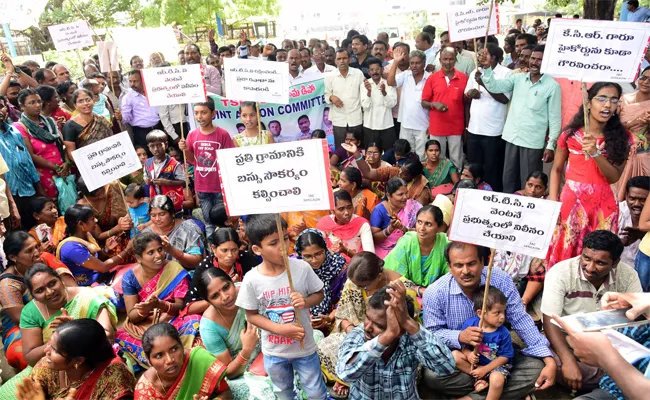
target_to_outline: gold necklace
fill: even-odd
[[[164,392],[164,393],[162,394],[166,396],[167,394],[168,389],[166,387],[162,379],[160,378],[158,373],[157,370],[154,369],[154,370],[159,381],[162,387]]]
[[[224,322],[226,323],[228,322],[218,308],[215,307],[215,309],[218,313]],[[232,328],[232,326],[234,322],[234,319],[232,323],[231,321],[229,328],[228,329],[229,332]]]

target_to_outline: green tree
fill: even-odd
[[[588,19],[613,20],[615,16],[615,11],[620,9],[620,3],[616,0],[580,0],[583,6],[583,18]],[[572,4],[575,4],[575,0],[547,0],[546,4],[548,8],[559,8],[566,7]]]

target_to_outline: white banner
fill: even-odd
[[[650,24],[642,23],[580,19],[562,19],[554,18],[551,23],[542,64],[541,72],[556,77],[565,78],[587,82],[605,81],[626,83],[634,81],[644,56],[650,34]]]
[[[474,8],[456,7],[447,12],[447,17],[449,37],[450,42],[454,42],[482,37],[485,37],[488,19],[490,22],[489,31],[489,35],[495,35],[499,33],[500,27],[498,13],[498,3],[495,2],[491,18],[490,17],[490,3],[483,6]]]
[[[187,65],[142,69],[142,75],[146,96],[150,106],[159,106],[179,104],[186,104],[206,101],[206,89],[203,68],[200,64],[185,64]]]
[[[306,141],[279,143],[268,145],[217,150],[217,155],[221,184],[228,215],[241,215],[313,210],[333,210],[333,195],[331,186],[329,164],[329,154],[326,140],[304,140]],[[199,153],[194,157],[201,157]]]
[[[126,131],[83,147],[72,152],[75,163],[82,176],[89,191],[92,191],[133,172],[143,167],[140,162],[128,133]]]
[[[528,255],[539,258],[545,258],[552,238],[561,206],[560,202],[533,198],[517,195],[469,189],[459,189],[456,196],[456,200],[450,234],[451,240],[464,242]]]
[[[278,62],[262,61],[233,58],[225,58],[223,67],[225,72],[226,95],[228,99],[243,101],[252,101],[279,104],[285,104],[289,103],[289,75],[288,64],[283,62]]]
[[[86,47],[94,45],[91,32],[87,24],[83,19],[72,23],[49,26],[48,28],[55,47],[57,51],[63,51]]]
[[[99,62],[100,66],[100,71],[103,72],[119,71],[120,69],[119,63],[118,50],[115,42],[109,41],[102,42],[97,42]]]

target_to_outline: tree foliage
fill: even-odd
[[[583,5],[583,18],[588,19],[613,20],[615,16],[615,11],[620,8],[620,3],[615,0],[579,0]],[[572,4],[575,4],[575,0],[547,0],[546,4],[547,4],[549,8],[558,8],[565,7]],[[619,4],[617,8],[617,3]]]

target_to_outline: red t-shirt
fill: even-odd
[[[196,192],[213,193],[221,193],[216,151],[220,149],[234,148],[235,146],[230,136],[226,130],[216,127],[214,131],[208,135],[202,134],[199,127],[189,132],[186,140],[188,149],[194,156],[194,184]]]
[[[456,70],[448,85],[442,69],[429,76],[424,86],[422,94],[422,100],[432,102],[443,102],[447,107],[447,112],[440,112],[434,109],[430,109],[430,117],[429,134],[436,136],[444,136],[461,135],[465,129],[464,116],[464,93],[468,80],[468,76],[460,71]]]

